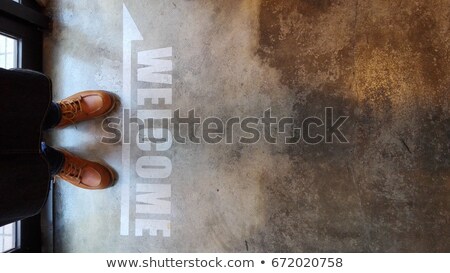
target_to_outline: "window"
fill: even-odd
[[[42,32],[49,29],[50,19],[42,14],[42,10],[34,0],[0,0],[0,67],[9,69],[18,67],[38,71],[42,71],[42,53],[43,47]],[[40,214],[0,228],[0,252],[41,252],[41,241]]]
[[[3,68],[9,69],[18,67],[18,42],[17,40],[0,34],[0,67]]]
[[[17,237],[18,232],[17,232],[19,224],[17,223],[13,223],[2,227],[0,227],[0,252],[7,252],[16,249],[17,245],[18,238]]]
[[[18,40],[0,34],[0,67],[8,69],[18,67]],[[0,228],[0,252],[7,252],[12,250],[17,247],[17,232],[19,223],[14,223],[1,227]]]

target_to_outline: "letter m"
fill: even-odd
[[[165,72],[172,72],[172,60],[162,59],[165,58],[172,57],[172,47],[166,47],[168,48],[163,48],[138,52],[138,64],[146,66],[142,68],[138,68],[138,81],[155,83],[172,84],[172,75],[169,73],[162,73]]]
[[[160,200],[172,197],[171,196],[171,185],[167,184],[137,184],[136,187],[137,194],[136,199],[136,213],[151,214],[170,214],[171,210],[171,205],[170,201],[164,200]],[[138,194],[143,193],[145,194]]]

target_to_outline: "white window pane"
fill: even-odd
[[[13,236],[4,236],[4,248],[3,252],[8,251],[14,248],[15,247],[14,244]]]
[[[16,229],[17,225],[16,223],[12,223],[1,228],[3,230],[3,234],[0,233],[0,252],[5,252],[15,248],[16,246]]]
[[[18,63],[18,54],[17,52],[18,44],[17,40],[0,34],[0,67],[8,69],[12,68],[16,68]]]
[[[2,68],[6,68],[6,55],[4,55],[0,54],[0,67]]]
[[[6,46],[6,41],[7,41],[6,37],[0,35],[0,51],[3,51]]]
[[[6,67],[9,68],[13,68],[17,65],[15,65],[15,61],[12,55],[13,54],[7,54],[6,57]]]
[[[10,224],[4,227],[4,231],[3,234],[6,235],[12,235],[13,233],[13,226],[14,225]]]
[[[10,38],[8,39],[7,40],[7,46],[6,53],[10,54],[14,53],[15,45],[16,40]]]

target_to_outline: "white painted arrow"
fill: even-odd
[[[131,92],[132,66],[132,41],[143,40],[143,38],[136,24],[130,14],[125,4],[123,4],[123,84],[122,103],[123,109],[130,109],[132,97]],[[126,143],[122,142],[122,172],[121,181],[122,185],[121,192],[121,203],[120,234],[123,236],[128,236],[130,227],[130,172],[131,168],[130,159],[130,143]]]

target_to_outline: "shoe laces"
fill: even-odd
[[[75,179],[78,181],[82,181],[81,180],[82,167],[79,166],[71,162],[68,162],[64,167],[62,171],[60,172],[65,175]]]
[[[81,102],[81,98],[73,100],[64,100],[60,102],[61,111],[62,115],[63,118],[72,122],[74,122],[74,120],[78,114],[79,113],[83,111]]]

